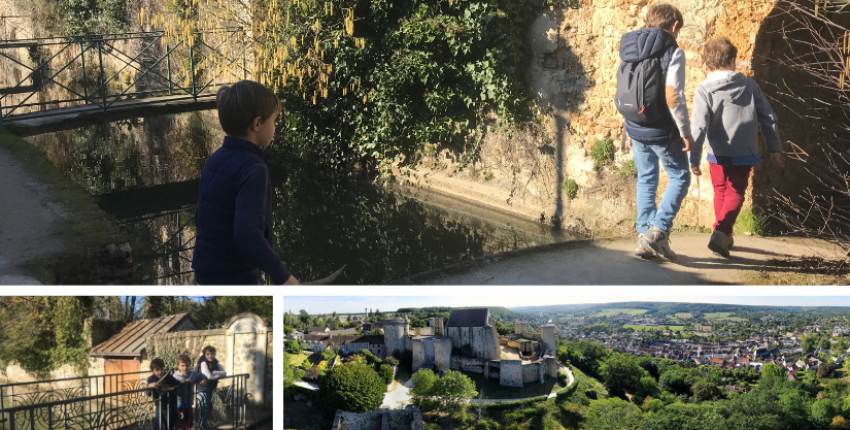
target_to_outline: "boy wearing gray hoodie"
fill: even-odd
[[[705,46],[704,55],[706,65],[710,73],[698,87],[694,98],[691,130],[695,143],[689,158],[692,174],[700,176],[703,142],[708,141],[707,157],[714,193],[714,206],[716,220],[708,248],[718,255],[728,258],[733,242],[732,235],[735,222],[743,204],[752,166],[761,162],[758,149],[758,133],[760,124],[772,162],[779,167],[784,167],[776,115],[756,82],[736,71],[737,48],[726,38],[711,40]]]

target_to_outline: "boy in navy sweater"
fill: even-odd
[[[197,234],[192,265],[197,283],[204,285],[258,285],[264,271],[275,284],[299,285],[299,281],[289,273],[273,249],[273,229],[272,192],[266,160],[269,155],[266,151],[275,133],[275,121],[281,110],[281,103],[275,94],[263,85],[252,81],[241,81],[229,87],[221,87],[216,95],[220,123],[227,135],[222,146],[211,155],[203,170],[199,188],[200,194],[195,216]]]

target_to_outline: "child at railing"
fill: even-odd
[[[208,428],[207,424],[212,411],[212,396],[214,391],[218,384],[217,379],[227,376],[226,372],[216,359],[216,349],[212,346],[206,346],[203,350],[203,354],[198,360],[196,366],[195,371],[204,375],[207,379],[206,384],[198,389],[199,407],[198,422],[200,430],[205,430]]]
[[[206,386],[206,378],[203,374],[190,370],[191,360],[188,355],[180,355],[178,358],[178,372],[174,374],[174,378],[180,383],[177,390],[177,409],[180,421],[179,429],[188,430],[193,427],[193,407],[195,396],[195,383],[202,387]]]
[[[148,387],[152,389],[145,394],[153,398],[155,405],[155,413],[154,430],[161,430],[163,424],[166,430],[174,430],[177,402],[177,396],[174,392],[175,388],[179,385],[178,381],[170,374],[165,371],[165,365],[162,359],[156,358],[150,362],[150,368],[153,374],[147,379]]]

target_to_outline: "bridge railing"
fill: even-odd
[[[171,402],[151,395],[152,389],[143,388],[90,396],[72,397],[59,400],[17,406],[0,410],[0,429],[7,430],[125,430],[160,430],[182,428],[188,420],[197,421],[203,411],[200,396],[196,395],[192,402],[193,417],[180,414]],[[209,405],[206,429],[226,428],[230,429],[245,428],[248,413],[252,413],[248,388],[248,374],[239,374],[218,379],[218,385],[208,396]]]
[[[117,103],[123,100],[155,96],[178,95],[195,98],[211,90],[213,86],[231,84],[239,80],[252,78],[253,40],[249,32],[239,27],[194,32],[190,40],[169,38],[164,31],[9,40],[0,42],[0,60],[7,63],[3,70],[14,69],[21,78],[9,80],[10,73],[6,73],[6,83],[0,83],[0,127],[3,120],[9,121],[28,113],[39,112],[38,116],[51,115],[43,111],[61,107],[92,105],[106,112]]]

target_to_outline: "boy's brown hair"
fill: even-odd
[[[646,17],[647,27],[660,29],[670,31],[677,20],[679,23],[677,29],[680,29],[683,25],[683,15],[677,8],[669,4],[654,4],[648,8]]]
[[[256,117],[261,117],[265,121],[281,110],[281,103],[278,97],[273,92],[263,85],[253,81],[243,80],[232,85],[220,87],[217,93],[216,102],[220,124],[226,133],[231,136],[238,137],[244,137],[247,130]]]
[[[704,57],[706,65],[710,70],[716,70],[725,68],[737,59],[738,49],[726,38],[720,38],[709,41],[705,44],[704,51]]]
[[[183,363],[191,365],[192,363],[192,361],[188,355],[179,355],[177,360],[179,364],[180,363]]]
[[[150,363],[150,370],[152,371],[156,368],[165,369],[165,364],[163,360],[159,358],[154,358]]]

